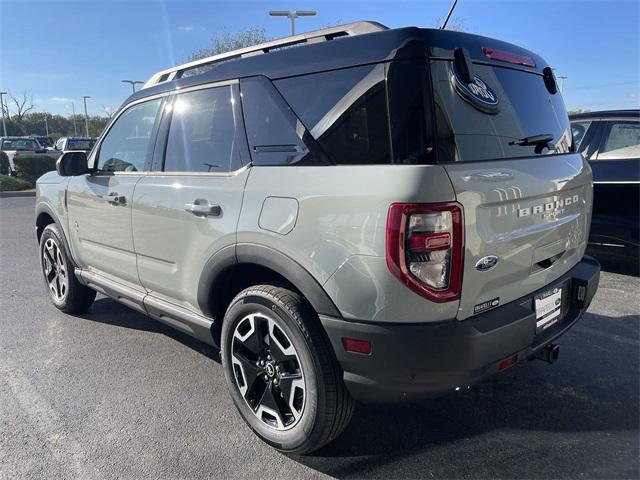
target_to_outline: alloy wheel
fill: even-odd
[[[305,379],[298,353],[289,337],[273,318],[261,313],[254,313],[244,317],[235,327],[231,348],[231,360],[236,384],[244,400],[257,418],[267,426],[276,430],[287,430],[295,426],[303,415],[306,398]]]
[[[63,253],[58,244],[53,238],[47,238],[42,251],[42,262],[45,278],[49,288],[51,296],[55,301],[60,302],[64,300],[68,291],[69,285],[68,272]]]

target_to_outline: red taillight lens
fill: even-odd
[[[371,353],[371,345],[369,341],[350,338],[342,338],[343,347],[344,347],[346,351],[351,352],[363,354],[367,355]]]
[[[498,364],[498,371],[500,371],[504,370],[509,367],[516,364],[518,359],[518,355],[517,354],[502,360]]]
[[[414,253],[426,253],[436,251],[449,249],[451,245],[451,236],[448,232],[440,234],[436,233],[430,233],[419,232],[411,234],[408,240],[409,250]]]
[[[387,265],[392,274],[415,292],[435,302],[443,302],[459,299],[462,280],[463,242],[463,219],[461,206],[457,203],[433,204],[419,204],[397,203],[390,206],[387,222]]]
[[[536,65],[534,60],[530,57],[513,53],[511,52],[501,50],[497,50],[483,46],[482,50],[485,56],[491,59],[524,66],[531,67],[535,67]]]

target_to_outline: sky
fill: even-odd
[[[317,10],[317,16],[300,18],[297,23],[298,32],[359,20],[375,20],[393,28],[405,26],[433,27],[437,20],[445,17],[451,1],[282,1],[148,0],[108,1],[67,1],[0,0],[0,91],[7,91],[17,96],[26,91],[33,95],[35,110],[70,115],[74,101],[76,112],[82,111],[82,95],[89,95],[88,114],[104,115],[104,109],[117,109],[131,92],[131,86],[119,82],[123,79],[146,80],[155,72],[186,61],[190,54],[211,44],[215,35],[225,31],[233,32],[252,26],[264,27],[269,38],[288,36],[290,29],[289,19],[268,16],[268,10]],[[556,75],[567,76],[563,91],[567,108],[596,110],[640,107],[640,4],[639,0],[601,1],[459,0],[453,17],[461,17],[466,31],[499,39],[523,46],[541,55],[556,69]]]

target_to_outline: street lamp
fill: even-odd
[[[2,119],[3,131],[5,138],[7,135],[7,133],[5,119],[5,111],[2,96],[8,93],[6,92],[0,92],[0,108],[2,112]]]
[[[315,11],[301,11],[295,10],[297,11],[269,11],[269,16],[281,16],[288,17],[291,21],[291,36],[295,35],[295,22],[296,18],[304,16],[314,16],[318,13]]]
[[[144,84],[145,82],[133,80],[121,80],[122,83],[129,83],[131,86],[134,94],[136,92],[135,85],[138,84]]]
[[[77,128],[76,121],[75,106],[74,102],[71,102],[72,106],[72,115],[74,130],[74,136],[78,137],[77,136]]]
[[[87,105],[86,100],[92,97],[88,96],[83,96],[84,107],[85,115],[85,121],[86,133],[86,137],[89,137],[88,116],[87,109]]]
[[[569,76],[565,76],[561,75],[557,77],[560,79],[560,83],[559,88],[561,95],[563,92],[564,80],[569,78],[567,77]]]

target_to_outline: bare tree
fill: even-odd
[[[266,42],[269,40],[266,34],[266,30],[261,27],[250,27],[240,31],[234,32],[224,31],[215,35],[213,39],[213,43],[211,47],[201,49],[193,53],[188,59],[188,62],[238,49]]]
[[[113,107],[109,107],[104,105],[102,105],[102,108],[104,113],[107,118],[107,119],[111,119],[115,113],[115,109]]]
[[[461,16],[457,16],[449,19],[449,21],[445,29],[447,30],[465,32],[469,31],[466,25],[466,19]],[[444,22],[444,18],[437,18],[435,21],[435,28],[440,28],[443,22]]]
[[[23,91],[21,98],[17,98],[10,94],[8,95],[11,102],[13,102],[15,110],[15,117],[16,115],[21,122],[25,115],[29,112],[35,108],[35,106],[33,103],[33,95],[27,91]]]

